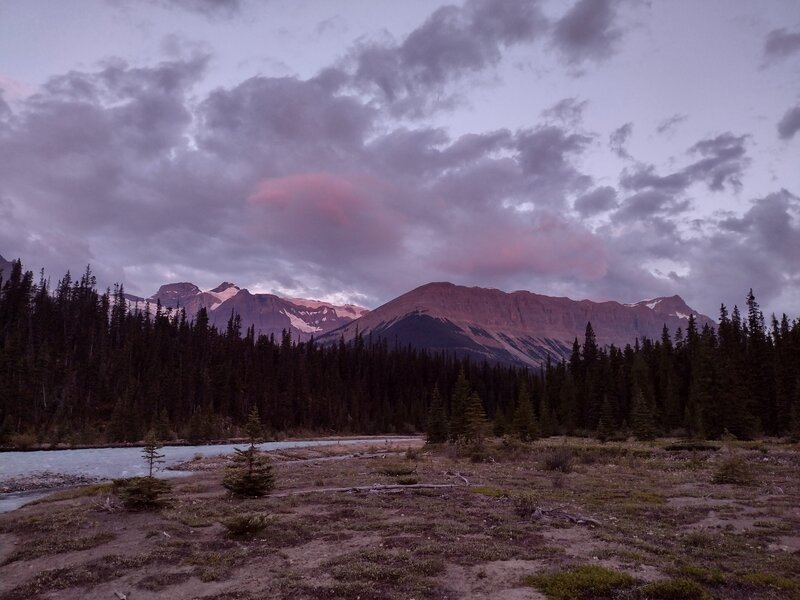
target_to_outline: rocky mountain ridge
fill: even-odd
[[[539,367],[549,357],[555,361],[568,357],[574,340],[583,341],[587,323],[591,323],[599,344],[622,347],[643,338],[658,339],[665,324],[672,334],[679,328],[686,330],[690,315],[694,315],[699,329],[705,324],[716,325],[712,319],[693,310],[678,296],[657,298],[629,304],[551,297],[524,291],[508,293],[496,289],[472,288],[446,283],[430,283],[405,294],[375,309],[359,319],[321,337],[322,343],[332,343],[342,338],[349,342],[358,332],[366,337],[383,338],[395,343],[504,363]]]
[[[365,308],[348,304],[340,306],[317,300],[283,298],[274,294],[258,293],[254,294],[229,282],[224,282],[212,290],[204,291],[194,284],[187,282],[164,284],[149,299],[125,294],[131,310],[144,310],[148,304],[153,311],[158,301],[166,310],[183,308],[190,319],[194,318],[201,308],[205,308],[209,317],[209,322],[221,329],[225,328],[232,314],[239,314],[243,333],[252,325],[256,335],[274,335],[279,340],[284,330],[290,333],[293,341],[305,341],[336,329],[369,312]]]

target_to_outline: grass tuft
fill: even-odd
[[[546,470],[551,471],[555,471],[563,473],[569,473],[572,468],[574,456],[572,449],[568,448],[557,448],[548,452],[543,456],[542,463],[542,467]]]
[[[679,579],[671,579],[653,582],[644,586],[638,590],[642,597],[648,600],[710,600],[711,596],[703,587],[689,579],[681,578]]]
[[[540,590],[551,600],[587,600],[612,596],[630,588],[636,584],[634,578],[627,574],[618,572],[596,565],[583,565],[567,571],[546,575],[530,576],[525,578],[525,583]]]

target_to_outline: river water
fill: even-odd
[[[103,448],[0,453],[0,484],[7,479],[32,476],[38,473],[52,473],[83,476],[100,480],[146,475],[146,465],[142,457],[141,447],[120,448]],[[244,448],[247,444],[226,444],[222,445],[166,446],[159,450],[165,461],[156,475],[160,477],[180,477],[191,473],[164,469],[191,459],[196,455],[213,456],[232,454],[235,447]],[[375,437],[319,440],[303,440],[263,443],[258,446],[263,451],[342,444],[363,441],[378,445],[390,442],[402,442],[417,439],[397,437],[376,438]],[[40,490],[36,491],[0,494],[0,513],[13,510],[48,493]]]

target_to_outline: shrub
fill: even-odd
[[[754,476],[748,464],[740,457],[731,457],[723,461],[719,466],[713,475],[712,482],[716,484],[752,485],[755,481]]]
[[[565,447],[555,449],[548,452],[543,456],[542,463],[544,469],[550,471],[558,471],[564,473],[569,473],[571,470],[574,456],[571,449]]]
[[[515,514],[524,519],[528,519],[535,515],[538,509],[535,498],[532,494],[524,493],[513,497]]]
[[[226,467],[222,485],[237,497],[261,497],[270,492],[274,486],[274,476],[271,463],[268,458],[261,453],[252,443],[248,448],[243,450],[236,448],[232,464]]]
[[[130,510],[153,510],[165,505],[167,501],[163,497],[171,491],[171,485],[168,481],[151,477],[135,477],[124,479],[117,479],[113,481],[113,491],[120,499],[124,507]]]
[[[411,476],[406,476],[402,477],[398,477],[396,482],[400,485],[414,485],[418,483],[418,478]]]
[[[405,465],[389,464],[382,467],[377,471],[381,474],[392,477],[411,476],[416,471],[415,467]]]
[[[586,600],[613,596],[620,591],[631,588],[636,581],[629,575],[595,565],[583,565],[567,571],[548,575],[530,576],[525,579],[526,583],[541,590],[547,597],[553,600]]]
[[[229,536],[235,538],[247,538],[252,537],[263,530],[267,525],[270,519],[265,515],[255,514],[249,515],[237,515],[222,521],[222,525],[226,528]]]
[[[485,486],[473,486],[469,488],[470,492],[494,498],[502,497],[506,497],[509,495],[504,490],[496,487],[483,485]]]
[[[709,569],[689,564],[681,564],[676,572],[684,577],[688,577],[699,582],[714,586],[723,585],[726,581],[726,577],[723,572],[715,568]]]
[[[668,445],[664,448],[667,451],[673,452],[682,451],[719,451],[720,446],[711,442],[705,441],[682,441],[680,442],[675,442]]]
[[[639,591],[642,597],[651,600],[710,600],[710,595],[704,588],[692,580],[681,578],[679,579],[672,579],[653,582],[642,587]]]
[[[408,447],[406,450],[405,455],[406,460],[419,460],[421,457],[421,449],[417,448]]]

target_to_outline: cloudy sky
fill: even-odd
[[[751,286],[765,311],[800,316],[800,6],[796,0],[475,0],[450,4],[421,0],[3,0],[0,11],[0,254],[46,270],[55,279],[90,263],[102,287],[121,281],[129,292],[150,296],[162,282],[189,280],[207,289],[227,279],[252,290],[359,303],[371,308],[429,280],[622,302],[678,293],[697,309],[716,317],[720,302],[740,305]]]

